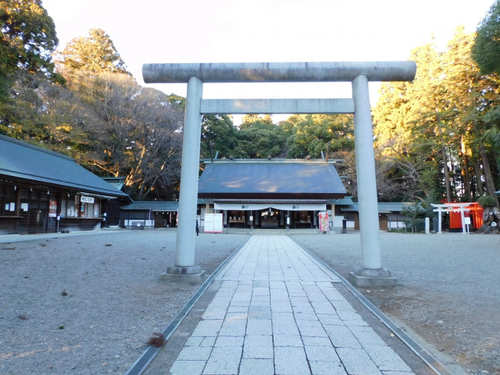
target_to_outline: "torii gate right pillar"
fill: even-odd
[[[368,80],[365,75],[359,75],[352,81],[353,99],[354,103],[355,147],[357,183],[358,194],[362,257],[362,268],[350,274],[350,281],[357,286],[366,287],[395,285],[396,279],[392,277],[389,271],[382,268],[381,254],[379,240],[379,227],[375,165],[373,142],[373,134],[369,99]]]

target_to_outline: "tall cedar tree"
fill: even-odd
[[[59,63],[62,65],[63,70],[66,75],[71,75],[72,72],[88,72],[96,74],[105,73],[124,73],[129,74],[123,61],[108,34],[103,29],[91,29],[88,36],[84,37],[77,37],[70,41],[61,54]]]
[[[0,28],[1,32],[0,43],[0,102],[7,100],[9,95],[9,90],[19,73],[40,73],[52,80],[61,81],[62,77],[55,73],[51,55],[58,43],[54,22],[42,5],[41,0],[0,0]],[[2,108],[0,113],[3,117]]]
[[[496,73],[500,75],[500,1],[496,0],[483,20],[478,28],[474,46],[472,50],[472,56],[477,63],[480,69],[482,74]]]

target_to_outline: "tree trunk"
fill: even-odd
[[[471,200],[471,185],[469,169],[469,164],[467,155],[463,154],[463,175],[464,193],[464,197],[466,202],[470,202]]]
[[[447,157],[445,148],[443,147],[442,151],[443,157],[443,161],[444,167],[443,165],[445,180],[446,194],[446,198],[447,202],[451,202],[451,198],[450,179],[449,172],[447,162]]]
[[[495,198],[496,202],[496,205],[498,208],[499,204],[498,199],[496,195],[496,191],[493,178],[490,167],[487,153],[485,149],[481,146],[480,149],[480,154],[483,164],[483,168],[486,180],[486,185],[488,194]]]
[[[480,166],[480,161],[478,160],[476,160],[474,164],[475,173],[476,177],[476,187],[478,195],[481,196],[484,194],[484,191],[481,177],[482,175],[481,169]]]

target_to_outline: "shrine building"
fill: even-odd
[[[0,134],[0,234],[21,233],[38,233],[77,230],[88,230],[96,228],[106,223],[106,210],[110,201],[120,199],[129,202],[128,195],[117,189],[81,166],[69,157]]]
[[[199,216],[203,221],[204,214],[216,212],[223,214],[223,227],[264,228],[316,228],[318,224],[318,212],[328,212],[330,218],[341,214],[335,203],[341,201],[347,193],[334,165],[337,161],[290,159],[242,159],[238,160],[221,160],[205,161],[205,168],[199,180],[198,195],[205,203],[198,206]]]

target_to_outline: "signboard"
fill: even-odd
[[[319,220],[319,230],[322,232],[328,232],[329,230],[329,224],[328,213],[326,212],[319,212],[318,216]]]
[[[469,217],[464,217],[464,222],[466,225],[470,225],[471,223],[471,218]]]
[[[80,198],[80,202],[85,203],[93,204],[95,199],[93,198],[95,197],[85,196],[82,195]]]
[[[223,214],[221,213],[206,213],[205,215],[204,226],[204,232],[207,233],[222,233],[223,231]]]
[[[334,216],[333,221],[333,223],[334,227],[338,228],[342,228],[344,217],[345,216]]]
[[[50,200],[49,203],[49,211],[48,216],[51,217],[56,217],[57,215],[57,201],[55,200]]]

